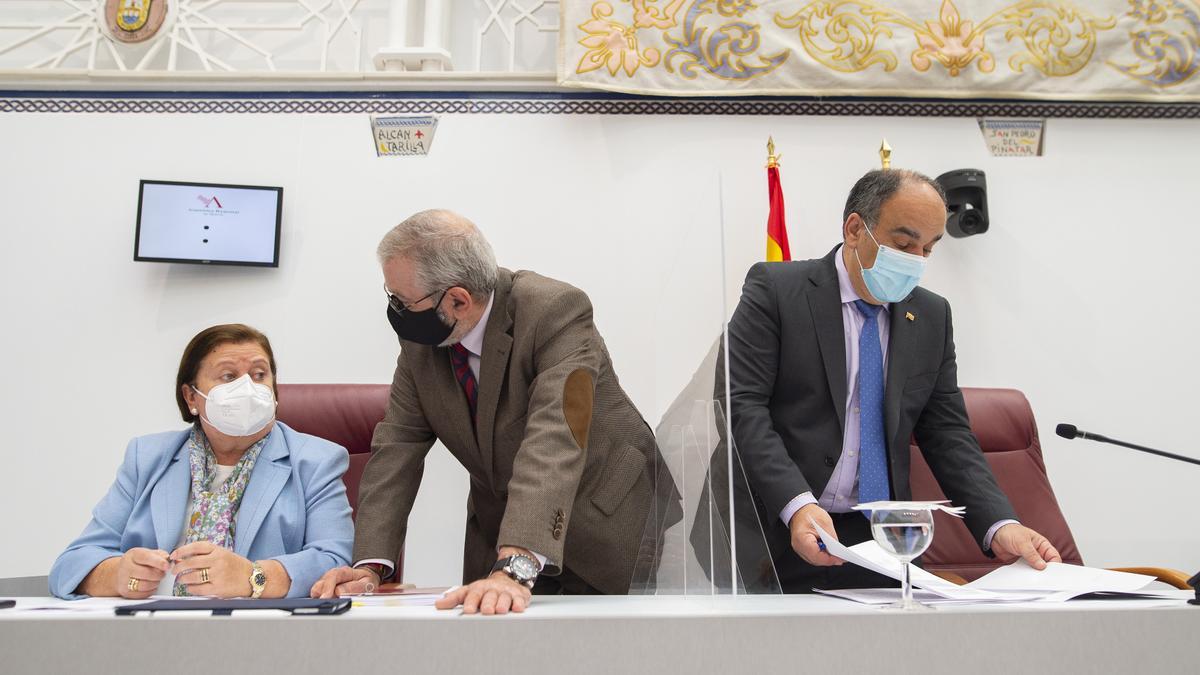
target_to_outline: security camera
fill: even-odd
[[[959,169],[942,174],[935,180],[941,185],[947,196],[947,205],[948,217],[946,225],[947,231],[954,237],[965,237],[986,232],[990,226],[987,208],[986,181],[984,172],[976,169]]]

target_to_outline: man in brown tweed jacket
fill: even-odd
[[[454,212],[436,210],[417,213],[386,234],[378,249],[389,300],[388,315],[402,345],[385,418],[377,427],[360,488],[353,567],[333,570],[312,587],[314,597],[359,593],[389,577],[405,538],[408,517],[416,496],[427,451],[439,439],[471,474],[462,587],[448,594],[437,606],[487,614],[524,610],[531,593],[627,593],[651,501],[651,467],[656,448],[653,433],[622,389],[601,336],[593,324],[590,300],[579,288],[529,272],[498,268],[490,246],[472,223]]]

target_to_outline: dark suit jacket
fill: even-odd
[[[371,457],[361,481],[354,559],[380,558],[394,560],[405,539],[407,520],[419,487],[425,455],[436,439],[441,441],[470,473],[463,579],[468,582],[486,576],[496,559],[496,545],[520,546],[549,557],[544,574],[556,575],[564,566],[603,593],[627,592],[651,500],[651,469],[656,447],[653,434],[618,383],[605,343],[593,324],[591,303],[581,290],[531,272],[501,269],[481,353],[476,434],[472,426],[466,396],[454,375],[447,350],[403,341],[385,418],[375,429]]]
[[[762,510],[768,544],[779,567],[801,561],[790,548],[790,532],[778,516],[789,500],[809,490],[819,499],[841,454],[847,392],[845,346],[840,294],[834,256],[840,254],[840,245],[822,259],[782,263],[758,263],[749,270],[739,303],[729,325],[732,428],[756,501]],[[954,504],[966,506],[966,524],[981,545],[988,529],[999,520],[1016,517],[1010,504],[1000,490],[971,430],[958,384],[950,307],[944,298],[919,287],[903,301],[891,304],[885,399],[885,421],[890,477],[893,499],[912,499],[909,485],[910,439],[914,436],[943,491]]]

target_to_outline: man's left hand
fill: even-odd
[[[1019,556],[1025,559],[1034,569],[1043,570],[1048,562],[1062,562],[1060,554],[1046,538],[1035,531],[1017,523],[1010,523],[1000,528],[993,536],[991,543],[991,551],[1004,562],[1010,562]]]
[[[484,615],[506,614],[510,611],[520,613],[531,603],[531,591],[502,572],[495,572],[488,577],[450,591],[442,598],[436,601],[435,606],[439,609],[452,609],[462,604],[464,614],[480,613]]]

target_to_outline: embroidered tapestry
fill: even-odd
[[[644,94],[673,95],[770,95],[1179,101],[1200,101],[1200,0],[943,0],[879,0],[562,0],[558,78],[563,85]]]

